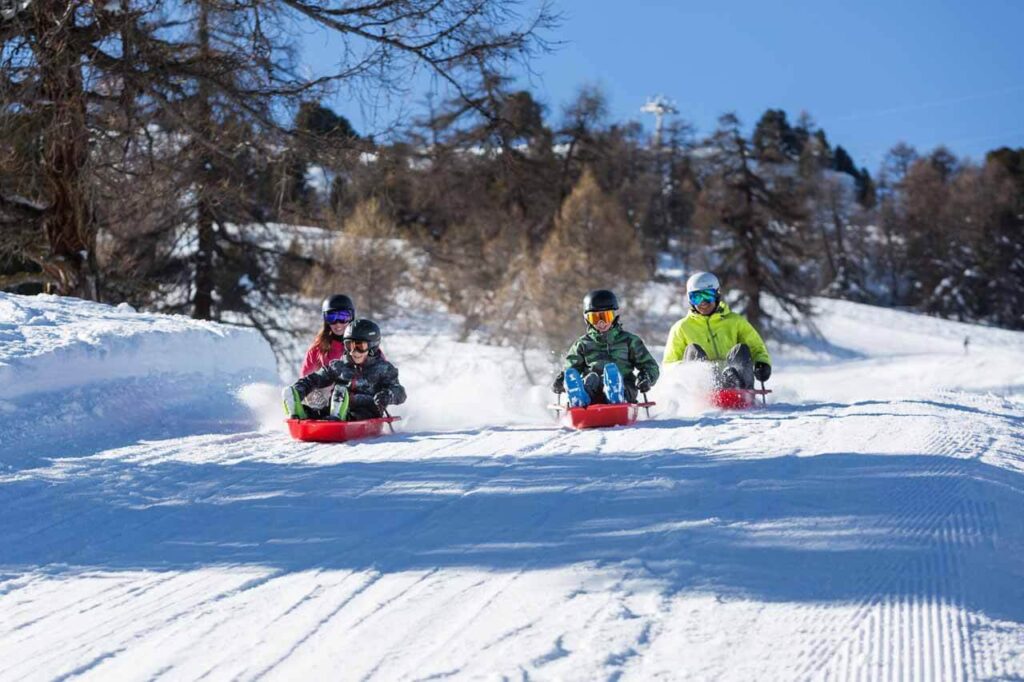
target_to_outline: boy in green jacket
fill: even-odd
[[[755,379],[762,382],[767,381],[771,375],[771,360],[761,336],[744,317],[731,311],[721,299],[720,282],[714,274],[707,272],[697,272],[687,280],[687,294],[691,307],[689,314],[674,324],[669,332],[663,359],[665,364],[687,361],[714,361],[716,365],[716,383],[723,388],[753,388]]]
[[[638,394],[648,392],[660,376],[658,365],[640,337],[623,330],[619,322],[617,297],[610,290],[593,290],[584,297],[584,316],[589,330],[573,344],[566,355],[564,370],[555,377],[552,389],[556,394],[568,391],[570,407],[584,407],[592,403],[636,403]]]

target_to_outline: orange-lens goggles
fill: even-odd
[[[369,343],[365,341],[357,341],[348,340],[344,341],[345,348],[350,352],[360,352],[364,353],[369,351]]]
[[[607,310],[603,311],[591,311],[585,313],[585,318],[589,324],[593,325],[599,322],[605,322],[610,323],[614,321],[616,313],[612,310]]]

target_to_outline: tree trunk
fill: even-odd
[[[94,253],[96,231],[90,210],[84,172],[88,159],[88,131],[86,125],[85,97],[78,55],[70,44],[70,37],[74,29],[74,13],[64,1],[48,0],[34,3],[32,9],[38,39],[34,47],[40,70],[41,99],[48,118],[43,135],[41,162],[43,180],[49,204],[42,219],[42,227],[49,250],[41,266],[54,285],[55,293],[97,299]]]
[[[198,89],[198,110],[199,124],[197,128],[205,139],[200,142],[197,164],[195,171],[197,203],[196,212],[197,246],[194,283],[193,318],[209,320],[213,318],[214,262],[216,247],[214,200],[213,160],[205,145],[212,140],[214,127],[209,88],[202,79]],[[206,0],[200,0],[198,7],[198,25],[197,36],[202,62],[206,63],[209,56],[210,46],[208,6]]]

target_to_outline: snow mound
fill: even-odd
[[[137,313],[129,305],[110,306],[76,299],[43,295],[31,297],[0,293],[0,465],[27,464],[60,445],[62,453],[73,447],[85,453],[138,438],[185,434],[199,430],[238,429],[253,419],[237,395],[239,388],[251,382],[276,380],[275,358],[269,346],[255,331],[176,316]]]

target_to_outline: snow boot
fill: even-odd
[[[342,385],[336,385],[332,395],[330,406],[327,419],[332,420],[345,421],[349,412],[350,395],[347,387]]]
[[[590,397],[585,389],[582,377],[576,368],[567,368],[564,374],[564,381],[569,407],[574,408],[588,406],[591,402]]]
[[[297,390],[293,387],[286,387],[282,392],[282,397],[285,411],[288,418],[297,419],[305,419],[307,416],[300,396]]]
[[[621,373],[617,365],[613,363],[609,363],[604,368],[604,390],[605,396],[609,404],[620,404],[626,402],[625,397],[624,385]]]

